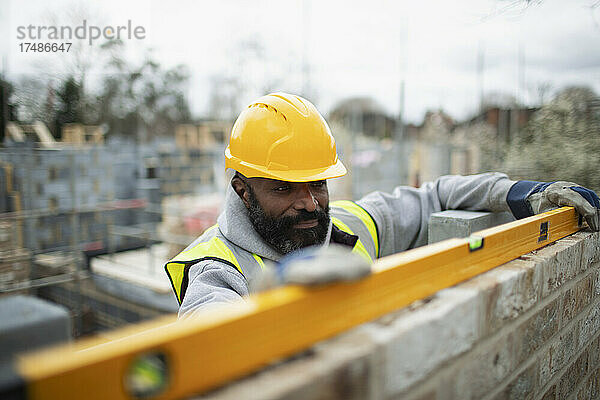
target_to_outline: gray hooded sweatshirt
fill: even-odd
[[[427,182],[419,188],[397,186],[392,193],[376,192],[371,193],[356,202],[370,214],[377,227],[379,246],[379,258],[427,244],[428,221],[432,213],[449,209],[501,211],[511,211],[506,201],[508,191],[515,182],[509,179],[504,173],[486,173],[472,176],[443,176],[432,182]],[[189,281],[186,293],[179,310],[180,317],[189,315],[206,305],[217,302],[233,302],[249,294],[249,282],[254,276],[244,276],[231,265],[211,259],[202,261],[192,266],[189,271]],[[276,262],[283,256],[266,243],[254,229],[248,217],[245,205],[229,185],[223,211],[218,218],[218,227],[223,235],[234,245],[238,246],[267,260]],[[325,243],[329,243],[332,228],[331,223]],[[199,238],[187,248],[190,248],[199,242]]]

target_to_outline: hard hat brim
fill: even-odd
[[[226,150],[226,168],[231,168],[239,172],[248,178],[253,177],[259,177],[291,182],[306,182],[324,180],[344,176],[347,172],[347,170],[339,158],[335,164],[327,167],[314,169],[302,170],[279,170],[269,169],[262,166],[249,163],[239,160],[231,156]]]

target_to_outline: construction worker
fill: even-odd
[[[257,99],[240,114],[232,129],[229,145],[225,151],[225,167],[234,172],[227,190],[224,208],[215,226],[209,229],[165,266],[180,304],[180,316],[191,314],[202,306],[213,302],[231,302],[249,294],[257,280],[261,279],[266,264],[275,263],[283,282],[295,281],[285,279],[286,271],[281,260],[288,253],[293,260],[295,250],[336,244],[347,249],[345,253],[335,253],[307,274],[296,282],[307,283],[356,278],[363,275],[372,260],[426,244],[428,219],[432,213],[448,209],[511,211],[516,218],[522,218],[561,205],[572,205],[585,217],[591,229],[598,230],[600,210],[598,196],[592,191],[568,182],[543,183],[528,181],[512,181],[502,173],[488,173],[470,176],[445,176],[416,188],[399,186],[392,193],[374,192],[355,202],[349,201],[329,202],[327,179],[344,176],[346,169],[337,155],[335,141],[325,120],[310,102],[298,96],[282,93],[273,93]]]

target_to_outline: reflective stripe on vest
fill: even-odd
[[[244,276],[245,276],[239,263],[232,250],[217,236],[213,236],[209,241],[199,243],[192,247],[181,252],[165,265],[165,270],[171,282],[173,289],[180,304],[181,304],[187,288],[187,276],[189,268],[193,265],[203,260],[211,259],[227,263],[238,270]],[[331,203],[331,206],[342,208],[359,219],[365,226],[370,234],[375,245],[375,256],[378,257],[378,241],[376,225],[370,215],[361,207],[350,201],[336,201]],[[359,237],[352,251],[362,256],[372,263],[372,259]],[[349,226],[336,217],[331,217],[332,223],[341,230],[347,233],[354,235],[354,233]],[[256,261],[261,270],[265,268],[263,260],[257,254],[249,253]],[[206,234],[214,229],[218,226],[216,224],[205,231]]]
[[[374,244],[375,254],[375,258],[378,258],[379,251],[378,234],[376,225],[372,217],[367,211],[357,204],[351,201],[345,200],[338,200],[340,201],[335,201],[330,204],[332,206],[341,208],[347,211],[360,219],[361,221],[366,227],[372,239]],[[337,227],[343,230],[340,226]],[[349,233],[353,234],[351,231]]]
[[[187,288],[187,270],[193,265],[203,260],[212,259],[224,262],[234,267],[243,275],[244,274],[237,259],[229,247],[219,238],[215,236],[208,241],[200,243],[189,249],[183,251],[165,265],[165,270],[171,282],[173,289],[180,304],[181,304]],[[253,254],[252,255],[259,265],[262,270],[265,266],[260,256]],[[213,229],[216,225],[208,229]]]
[[[358,254],[364,258],[370,263],[373,261],[362,243],[359,238],[351,251]],[[353,231],[349,227],[336,217],[331,217],[332,223],[341,230],[352,235],[354,235]]]
[[[265,269],[265,265],[261,257],[256,254],[253,253],[252,255],[256,261],[257,261],[263,271]]]

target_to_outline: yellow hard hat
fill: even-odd
[[[225,167],[234,169],[247,177],[261,177],[293,182],[305,182],[328,179],[345,175],[347,171],[337,155],[335,141],[326,122],[312,103],[298,96],[284,93],[274,93],[262,97],[250,104],[239,116],[233,126],[229,144],[225,151]]]

